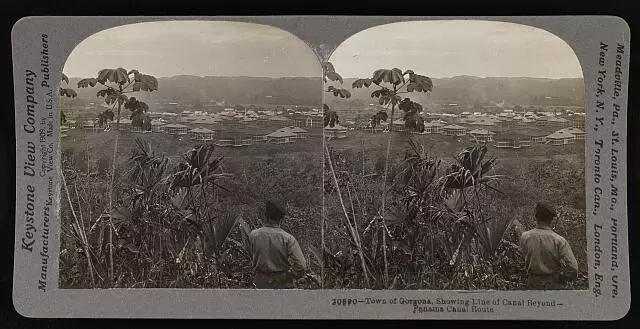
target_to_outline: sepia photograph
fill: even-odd
[[[61,230],[59,287],[78,289],[101,288],[166,288],[259,289],[279,288],[320,289],[319,262],[313,253],[321,244],[323,122],[322,105],[322,66],[316,55],[307,44],[289,32],[265,25],[225,21],[159,21],[125,25],[101,31],[82,41],[70,54],[64,67],[60,90],[62,175],[61,188]]]
[[[271,16],[31,16],[18,20],[11,30],[15,118],[15,233],[13,261],[13,308],[25,318],[373,319],[498,320],[615,320],[629,314],[630,294],[627,197],[627,106],[630,28],[623,18],[611,16]]]
[[[400,22],[373,27],[352,35],[327,56],[324,64],[324,187],[322,227],[322,252],[321,285],[325,289],[472,290],[588,290],[588,278],[585,197],[585,88],[580,62],[570,46],[557,36],[542,29],[514,23],[468,20],[441,20]]]

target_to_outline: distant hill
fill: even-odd
[[[202,77],[181,75],[159,79],[159,90],[151,93],[143,93],[131,94],[150,103],[167,102],[177,102],[181,104],[210,104],[224,100],[228,104],[273,104],[306,105],[322,104],[321,78],[212,77]],[[410,93],[411,98],[429,108],[436,110],[436,104],[445,103],[468,104],[488,104],[502,102],[519,105],[565,105],[584,106],[584,84],[582,79],[502,78],[483,78],[467,76],[458,76],[453,78],[433,79],[434,88],[432,93]],[[364,107],[376,101],[369,96],[374,88],[351,89],[351,83],[356,79],[345,79],[343,86],[352,92],[352,98],[345,100],[327,96],[326,101],[334,106],[355,108]],[[97,88],[76,89],[78,78],[71,78],[70,84],[78,93],[80,102],[102,102],[96,96]]]
[[[287,78],[239,77],[201,77],[185,75],[176,76],[158,79],[159,89],[151,93],[143,92],[131,94],[149,103],[162,102],[177,102],[181,104],[203,104],[219,102],[223,100],[228,104],[277,104],[300,105],[319,105],[322,101],[322,78],[299,78],[295,77]],[[101,88],[76,88],[79,78],[70,78],[70,84],[78,93],[78,98],[86,102],[102,102],[95,94]]]
[[[582,78],[549,79],[539,78],[513,78],[491,77],[484,78],[468,76],[459,76],[451,78],[432,79],[434,87],[432,93],[416,93],[406,94],[414,100],[437,111],[436,104],[451,103],[467,105],[472,104],[488,105],[503,102],[516,105],[559,105],[584,106],[584,83]],[[351,91],[352,96],[349,100],[327,98],[327,102],[339,107],[343,106],[356,107],[366,106],[371,103],[376,103],[377,99],[369,97],[374,87],[359,89],[351,89],[351,84],[356,79],[345,79],[342,88],[346,88]]]

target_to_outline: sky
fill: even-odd
[[[81,42],[68,57],[63,73],[70,77],[95,77],[100,69],[123,67],[128,70],[135,68],[143,73],[161,77],[180,75],[215,76],[296,77],[319,77],[322,73],[317,57],[304,42],[288,32],[269,26],[241,22],[175,21],[165,21],[126,25],[98,32]],[[580,65],[574,53],[566,43],[547,31],[523,25],[502,22],[449,20],[443,21],[404,22],[382,25],[359,32],[340,44],[329,59],[343,77],[370,77],[373,71],[379,68],[411,69],[417,73],[437,78],[465,75],[484,77],[536,77],[549,78],[582,77]]]
[[[215,76],[291,77],[320,77],[322,71],[317,58],[311,49],[301,40],[289,33],[274,27],[248,23],[236,22],[180,21],[164,21],[126,25],[98,32],[81,42],[72,52],[68,58],[63,71],[68,77],[95,77],[100,69],[122,67],[128,70],[135,68],[143,73],[161,77],[180,75]]]
[[[440,78],[464,75],[483,77],[527,77],[550,78],[579,78],[583,76],[579,61],[570,46],[556,36],[544,30],[519,24],[483,21],[448,20],[443,21],[401,22],[374,27],[355,34],[342,43],[331,55],[330,60],[339,74],[346,78],[351,77],[363,78],[371,76],[373,71],[380,68],[389,68],[411,69],[416,73],[435,78]]]

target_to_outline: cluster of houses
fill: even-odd
[[[120,118],[119,128],[141,133],[153,132],[179,136],[188,136],[194,140],[213,143],[220,146],[244,146],[261,143],[288,144],[306,138],[309,128],[323,128],[323,136],[328,139],[342,139],[347,137],[349,129],[365,129],[374,132],[387,130],[389,124],[384,122],[376,127],[357,127],[353,121],[345,121],[344,126],[340,124],[324,127],[322,112],[316,109],[301,111],[288,109],[284,110],[266,110],[248,109],[240,111],[233,108],[228,108],[216,113],[186,110],[179,114],[173,113],[149,112],[153,118],[150,131],[145,131],[138,127],[134,127],[128,118]],[[515,148],[528,147],[533,144],[568,145],[585,138],[584,127],[585,118],[584,113],[573,113],[563,116],[555,112],[516,112],[505,108],[502,112],[495,114],[476,112],[463,112],[459,114],[443,113],[421,113],[426,122],[423,134],[438,134],[446,136],[462,137],[466,136],[480,143],[494,143],[497,148]],[[240,136],[229,131],[232,127],[252,126],[252,122],[257,123],[256,127],[248,129],[251,133]],[[264,131],[260,126],[259,121],[269,121],[285,127],[274,131]],[[95,121],[88,121],[81,127],[86,130],[98,132],[106,129],[97,126]],[[391,122],[395,131],[405,131],[405,123],[402,118]],[[61,126],[61,136],[66,137],[68,131],[74,123]]]
[[[578,140],[585,140],[585,132],[579,128],[573,127],[568,127],[553,131],[552,133],[546,133],[538,131],[528,131],[524,130],[520,131],[516,130],[502,130],[494,131],[484,128],[475,128],[471,129],[460,125],[454,124],[444,125],[441,123],[437,122],[433,123],[425,124],[425,130],[422,134],[441,134],[447,136],[453,136],[460,137],[467,136],[471,139],[479,143],[495,143],[496,148],[517,148],[530,147],[532,143],[547,144],[558,146],[573,144]]]
[[[208,124],[217,123],[225,121],[232,122],[250,122],[260,120],[283,121],[289,121],[304,118],[315,118],[315,122],[319,122],[322,117],[322,113],[318,109],[298,110],[293,109],[273,110],[257,110],[251,109],[239,110],[232,108],[225,108],[223,111],[217,112],[192,111],[188,110],[182,111],[179,120],[184,123],[191,123]],[[154,112],[150,114],[154,117]],[[157,113],[161,116],[163,114]]]
[[[460,115],[430,114],[423,115],[423,117],[431,117],[431,121],[424,123],[425,131],[421,133],[411,132],[415,134],[438,134],[446,136],[462,137],[467,136],[471,139],[480,143],[494,143],[497,148],[517,148],[528,147],[535,143],[555,145],[568,145],[585,138],[584,125],[584,116],[579,114],[572,120],[561,117],[557,113],[534,112],[515,113],[511,110],[506,110],[498,114],[489,114],[464,112]],[[405,123],[403,119],[397,119],[392,122],[395,131],[405,131]],[[366,128],[376,131],[385,131],[388,125],[383,124],[375,129],[370,127]]]
[[[176,136],[186,136],[193,140],[203,142],[210,142],[218,146],[232,146],[236,147],[252,145],[258,143],[264,143],[281,144],[292,143],[298,140],[307,138],[308,131],[303,128],[295,126],[287,126],[268,133],[241,134],[241,136],[230,136],[222,137],[226,129],[223,125],[217,125],[210,127],[192,127],[178,123],[169,123],[162,119],[155,119],[151,121],[151,130],[146,130],[131,125],[131,120],[123,118],[117,126],[119,130],[128,130],[139,133],[159,133]],[[89,120],[83,124],[82,129],[92,132],[99,132],[111,129],[115,125],[111,124],[106,127],[99,127],[94,120]]]

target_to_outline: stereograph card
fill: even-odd
[[[13,302],[17,311],[26,317],[117,318],[412,319],[456,319],[613,320],[625,316],[631,304],[627,206],[627,129],[630,29],[623,19],[611,16],[434,17],[294,16],[230,17],[41,17],[19,19],[12,31],[16,142],[16,221]]]

